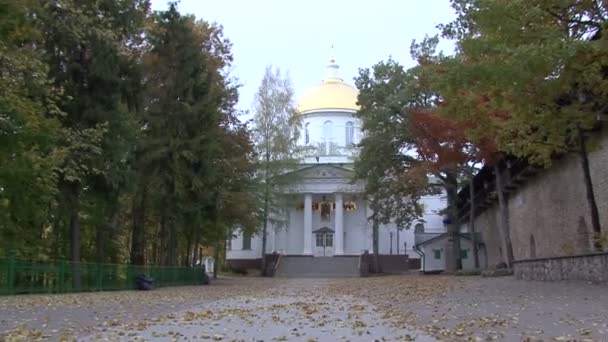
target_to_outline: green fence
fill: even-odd
[[[142,266],[123,264],[109,264],[62,261],[40,261],[24,260],[11,257],[0,257],[0,295],[35,293],[60,293],[94,291],[126,290],[135,288],[135,278],[139,275],[143,274],[153,278],[155,287],[194,285],[203,284],[207,276],[203,268],[163,266],[156,266],[152,265]]]

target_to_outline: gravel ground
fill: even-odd
[[[10,297],[0,297],[0,341],[73,340],[150,341],[195,340],[256,341],[430,341],[437,339],[452,341],[497,340],[506,341],[608,341],[608,286],[578,282],[561,282],[555,283],[518,281],[510,277],[492,278],[406,275],[368,278],[330,279],[266,279],[249,277],[220,279],[210,286],[166,288],[148,292],[129,291],[62,295],[38,295]]]
[[[406,276],[369,279],[362,279],[356,284],[333,285],[333,291],[347,291],[352,295],[365,296],[398,324],[415,328],[441,339],[452,341],[485,341],[489,340],[510,341],[608,341],[608,286],[579,282],[545,282],[519,281],[512,277],[484,278],[476,277],[426,276]]]

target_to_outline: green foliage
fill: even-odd
[[[608,50],[602,30],[608,17],[606,10],[589,0],[573,2],[564,0],[554,1],[541,0],[523,1],[454,0],[453,5],[459,15],[455,21],[442,27],[444,37],[457,39],[458,55],[441,62],[436,71],[437,87],[446,101],[446,109],[452,117],[477,123],[477,127],[469,132],[473,139],[492,137],[496,140],[499,150],[526,158],[535,163],[549,165],[553,155],[566,151],[576,142],[577,126],[588,128],[593,127],[597,114],[604,112],[607,87],[605,72],[608,61]]]
[[[295,181],[294,171],[297,167],[297,160],[293,159],[297,152],[296,142],[299,136],[299,122],[293,102],[293,89],[288,75],[283,76],[278,68],[274,69],[269,66],[266,71],[255,97],[254,106],[253,133],[256,155],[255,181],[257,185],[254,189],[259,205],[258,222],[265,226],[269,223],[278,226],[284,223],[285,217],[283,210],[286,204],[282,188]]]
[[[362,128],[367,134],[360,144],[361,153],[355,164],[356,177],[366,181],[366,195],[374,200],[370,201],[374,214],[373,219],[383,223],[394,221],[400,227],[408,228],[423,213],[417,202],[420,196],[426,192],[426,173],[418,167],[420,163],[414,156],[415,148],[415,141],[410,129],[411,111],[429,105],[430,97],[425,93],[419,91],[415,70],[407,70],[390,58],[387,62],[380,62],[371,69],[362,69],[355,83],[360,92],[358,100],[361,108],[357,114],[362,122]]]
[[[29,0],[18,2],[1,0],[0,8],[0,113],[0,254],[14,253],[29,258],[66,258],[118,262],[130,259],[140,263],[188,264],[197,257],[202,244],[219,247],[233,226],[254,227],[255,199],[251,190],[254,171],[254,152],[249,130],[236,117],[237,88],[228,72],[232,59],[230,42],[224,38],[221,26],[197,20],[192,16],[182,16],[174,3],[165,11],[150,13],[148,0],[84,1],[65,0],[49,2]]]
[[[275,228],[284,226],[287,219],[287,206],[284,188],[294,181],[298,174],[292,171],[298,166],[293,156],[297,155],[296,147],[299,131],[298,117],[293,104],[293,89],[288,75],[282,76],[278,68],[274,70],[270,66],[266,68],[265,74],[255,96],[254,106],[253,135],[257,160],[255,173],[257,186],[253,188],[258,203],[257,222],[261,224],[260,234],[262,238],[262,273],[265,274],[266,262],[267,229],[270,222]]]
[[[0,4],[0,73],[0,153],[0,253],[11,250],[19,254],[30,254],[37,255],[46,252],[47,244],[38,243],[40,234],[44,234],[49,205],[57,191],[55,168],[61,163],[63,152],[56,144],[61,134],[58,120],[62,114],[55,104],[59,92],[53,88],[46,74],[49,67],[43,63],[43,54],[32,45],[40,38],[40,33],[28,12],[38,9],[36,1],[25,1],[21,3],[2,0]]]
[[[147,194],[151,208],[160,218],[160,249],[164,255],[162,263],[171,264],[176,262],[177,246],[185,242],[188,249],[192,244],[197,245],[202,241],[223,241],[227,236],[228,227],[236,223],[249,223],[252,210],[250,196],[240,196],[248,186],[247,176],[251,176],[251,144],[245,127],[237,122],[234,106],[237,97],[236,88],[224,72],[230,65],[232,57],[229,51],[230,43],[223,38],[221,27],[196,21],[194,17],[180,15],[175,5],[171,4],[168,11],[155,13],[152,18],[153,24],[147,33],[150,49],[144,56],[144,64],[147,83],[143,117],[145,127],[140,146],[140,164],[147,181],[156,184],[155,194]]]

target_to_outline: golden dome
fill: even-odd
[[[328,77],[319,85],[307,91],[302,98],[298,106],[298,111],[301,113],[320,110],[328,110],[333,109],[355,111],[360,110],[357,101],[358,91],[353,87],[343,82],[337,75],[338,66],[332,57],[328,66]]]

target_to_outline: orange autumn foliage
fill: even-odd
[[[497,158],[497,150],[495,141],[489,137],[481,138],[474,142],[467,137],[467,130],[475,127],[475,122],[459,122],[440,115],[432,111],[422,110],[412,112],[410,129],[415,140],[419,157],[425,162],[424,167],[431,172],[439,172],[447,170],[454,170],[472,161],[491,163]]]

